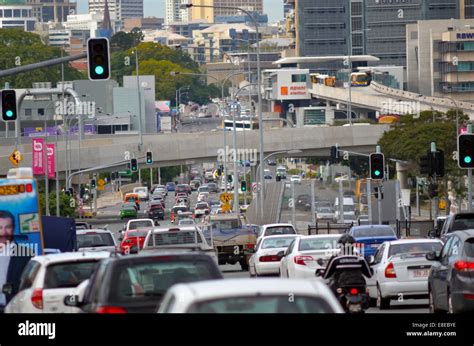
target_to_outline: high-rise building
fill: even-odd
[[[128,18],[144,17],[144,7],[143,0],[107,0],[110,13],[111,20],[115,20],[122,21]],[[98,13],[104,11],[105,4],[105,0],[89,0],[89,13],[94,12]]]
[[[17,28],[21,29],[25,31],[32,31],[35,29],[36,19],[33,14],[33,10],[32,6],[26,3],[26,0],[2,0],[0,3],[0,28]]]
[[[199,20],[203,20],[207,22],[208,23],[214,23],[214,8],[197,7],[193,6],[191,10],[191,18],[196,21]],[[194,2],[193,0],[193,5],[208,6],[213,6],[214,4],[214,0],[195,0]]]
[[[263,13],[263,0],[213,0],[215,6],[232,7],[236,7],[244,9],[251,12],[257,12],[261,14]],[[238,10],[234,9],[218,8],[214,8],[214,16],[234,16],[243,14]]]
[[[179,22],[186,22],[191,20],[191,9],[182,9],[181,6],[183,4],[187,4],[190,2],[187,0],[166,0],[165,7],[165,23],[166,25],[170,23]]]
[[[37,19],[38,22],[64,22],[67,20],[67,16],[71,14],[76,14],[77,8],[77,4],[75,0],[26,0],[27,4],[31,5],[33,9],[33,14]]]
[[[381,58],[377,65],[398,65],[404,66],[406,62],[406,40],[405,33],[406,25],[421,20],[460,18],[459,0],[318,0],[299,0],[295,2],[296,47],[298,56],[319,56],[346,55],[350,53],[354,55],[368,54]]]
[[[474,0],[460,0],[460,9],[461,13],[460,18],[463,19],[474,19]]]

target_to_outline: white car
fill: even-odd
[[[290,179],[290,182],[294,182],[296,184],[301,184],[302,180],[302,177],[298,175],[292,175]]]
[[[77,230],[76,233],[78,248],[81,251],[109,251],[114,252],[117,248],[117,244],[113,235],[111,231],[102,229],[91,229],[87,230]]]
[[[187,284],[179,284],[172,286],[167,292],[157,313],[343,313],[342,307],[328,287],[320,280],[282,280],[278,278],[263,278],[258,280],[252,279],[211,280]]]
[[[198,194],[197,201],[200,202],[207,202],[209,199],[209,192],[201,192]]]
[[[148,187],[140,186],[142,187],[136,187],[133,189],[133,193],[138,195],[141,201],[150,199],[149,198],[149,194]]]
[[[255,248],[255,253],[249,258],[249,268],[250,276],[273,275],[278,275],[279,273],[281,256],[279,256],[279,253],[283,253],[297,235],[284,235],[280,236],[273,236],[260,238]]]
[[[194,214],[196,218],[199,218],[205,216],[205,215],[210,213],[210,207],[208,203],[206,202],[200,202],[195,205]]]
[[[259,232],[257,238],[257,242],[260,238],[264,237],[271,236],[278,236],[290,234],[297,235],[297,231],[295,229],[292,224],[278,223],[274,224],[269,224],[263,225],[259,228]]]
[[[5,308],[5,313],[79,313],[81,309],[74,307],[69,307],[64,304],[64,297],[68,295],[74,294],[76,287],[85,280],[89,279],[97,264],[102,259],[110,257],[111,252],[72,252],[43,256],[39,256],[32,258],[23,271],[19,291],[13,298]]]
[[[426,253],[434,251],[440,252],[442,248],[443,244],[440,239],[404,239],[393,241],[385,242],[380,246],[375,254],[372,266],[374,273],[370,279],[366,279],[370,297],[377,300],[377,306],[381,309],[385,310],[390,308],[390,301],[393,299],[411,299],[424,298],[428,297],[428,278],[431,266],[431,262],[426,259]]]
[[[330,257],[337,254],[340,251],[337,248],[337,242],[340,238],[340,234],[330,234],[326,235],[320,235],[302,236],[295,238],[285,252],[283,257],[280,262],[280,276],[286,278],[314,278],[316,274],[316,270],[325,267]]]

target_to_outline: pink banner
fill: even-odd
[[[55,178],[56,174],[55,169],[55,145],[53,144],[47,144],[48,152],[48,178]]]
[[[44,156],[44,139],[42,138],[34,138],[32,141],[32,164],[33,174],[36,175],[43,175],[45,174],[45,170],[44,163],[45,163]]]

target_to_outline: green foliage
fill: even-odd
[[[63,193],[59,193],[60,209],[60,217],[74,217],[75,213],[75,208],[72,208],[70,202],[70,197],[69,197]],[[51,216],[56,216],[56,192],[50,192],[49,197],[49,207]],[[46,208],[45,201],[45,196],[44,192],[40,193],[40,207],[42,215],[45,215]]]
[[[18,56],[22,66],[61,57],[61,49],[45,45],[41,40],[39,35],[31,33],[18,29],[0,29],[0,70],[3,70],[18,67],[15,62]],[[51,67],[33,70],[28,72],[18,74],[0,79],[0,86],[4,87],[5,82],[9,82],[11,88],[31,88],[34,82],[45,81],[55,83],[61,80],[61,65],[56,65]],[[82,74],[67,64],[64,66],[65,80],[73,80],[82,78]]]
[[[111,47],[113,51],[127,50],[137,45],[144,40],[144,35],[140,28],[135,28],[129,33],[127,33],[122,31],[118,32],[112,36],[111,41]]]

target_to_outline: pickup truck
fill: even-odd
[[[159,224],[158,222],[148,218],[144,218],[146,219],[137,219],[129,220],[124,226],[120,233],[124,233],[131,230],[135,230],[142,231],[151,230],[155,227],[160,225]]]
[[[218,260],[216,252],[212,244],[209,244],[202,231],[198,227],[192,226],[172,226],[170,227],[156,228],[152,231],[148,233],[145,239],[142,252],[149,252],[170,249],[182,249],[192,251],[199,251],[207,254],[212,257],[216,264],[218,264]]]

